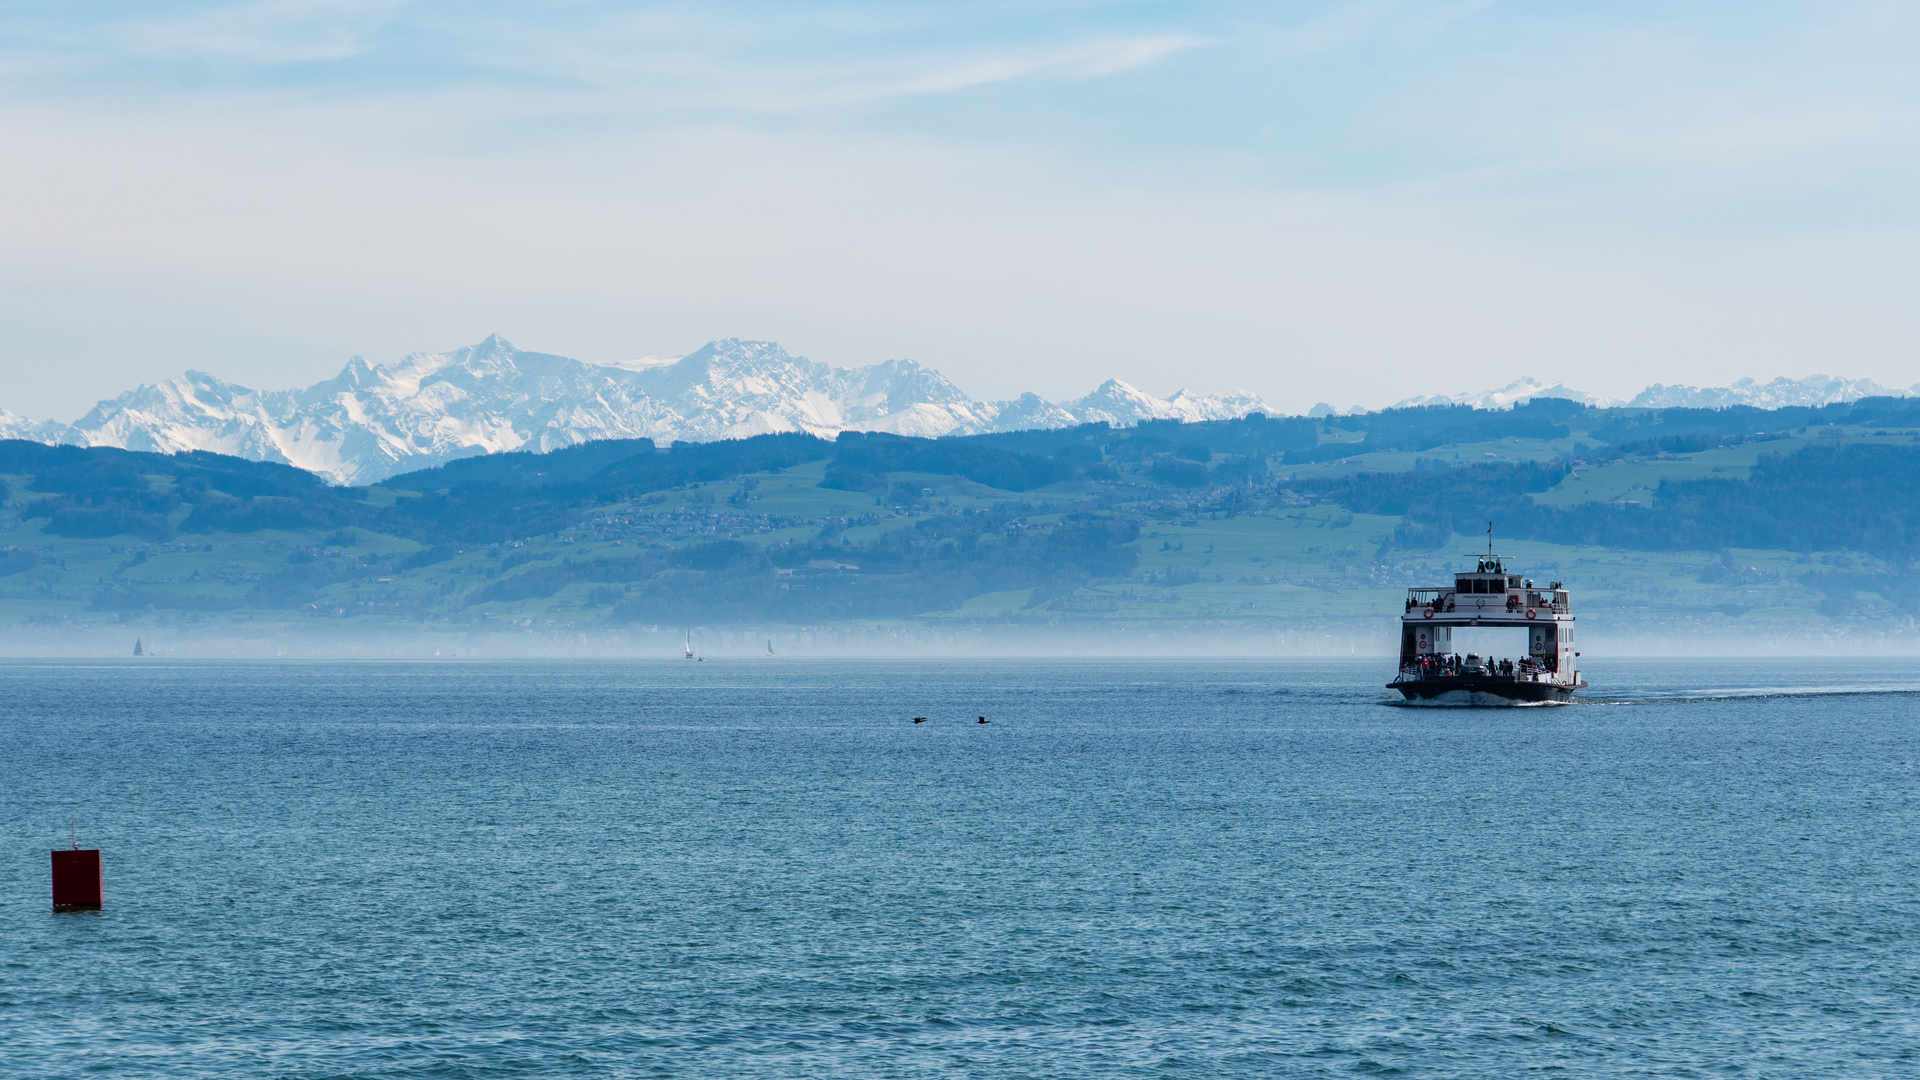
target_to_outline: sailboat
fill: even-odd
[[[768,655],[775,655],[772,641],[768,638],[767,645],[767,649]]]
[[[685,659],[690,660],[695,659],[695,654],[691,644],[690,629],[687,633],[685,648]]]
[[[136,643],[133,652],[133,656],[143,656],[144,653],[141,639],[136,638]]]

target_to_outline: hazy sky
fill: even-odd
[[[1920,7],[1910,3],[1459,2],[682,4],[329,2],[0,2],[0,407],[71,420],[98,398],[193,367],[260,388],[302,385],[333,374],[354,353],[378,362],[503,334],[521,346],[599,361],[685,352],[716,336],[764,338],[837,366],[908,356],[940,368],[975,396],[1075,396],[1113,375],[1158,393],[1246,386],[1290,411],[1496,386],[1523,374],[1620,395],[1650,383],[1826,373],[1920,382]]]

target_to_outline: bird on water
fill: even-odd
[[[977,723],[982,724],[986,724],[990,722],[983,716],[978,717]]]
[[[926,722],[926,717],[917,717],[912,719],[912,723],[918,724]]]

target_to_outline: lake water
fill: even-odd
[[[710,1077],[1462,1076],[1862,1077],[1920,1075],[1920,695],[1920,664],[1589,661],[1589,704],[1515,709],[1420,709],[1384,705],[1389,662],[1291,663],[194,663],[0,664],[0,1075],[36,1077]],[[65,844],[71,815],[84,845],[104,848],[107,906],[99,913],[50,913],[47,851]]]

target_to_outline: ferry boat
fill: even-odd
[[[1585,687],[1576,664],[1574,622],[1568,592],[1558,580],[1538,589],[1532,580],[1507,571],[1502,557],[1491,554],[1479,558],[1474,572],[1457,574],[1452,588],[1409,588],[1402,628],[1398,677],[1388,685],[1410,701],[1457,693],[1470,700],[1481,697],[1530,702],[1568,701],[1575,690]],[[1453,631],[1462,627],[1518,628],[1526,630],[1526,654],[1509,658],[1456,654],[1453,645]]]

